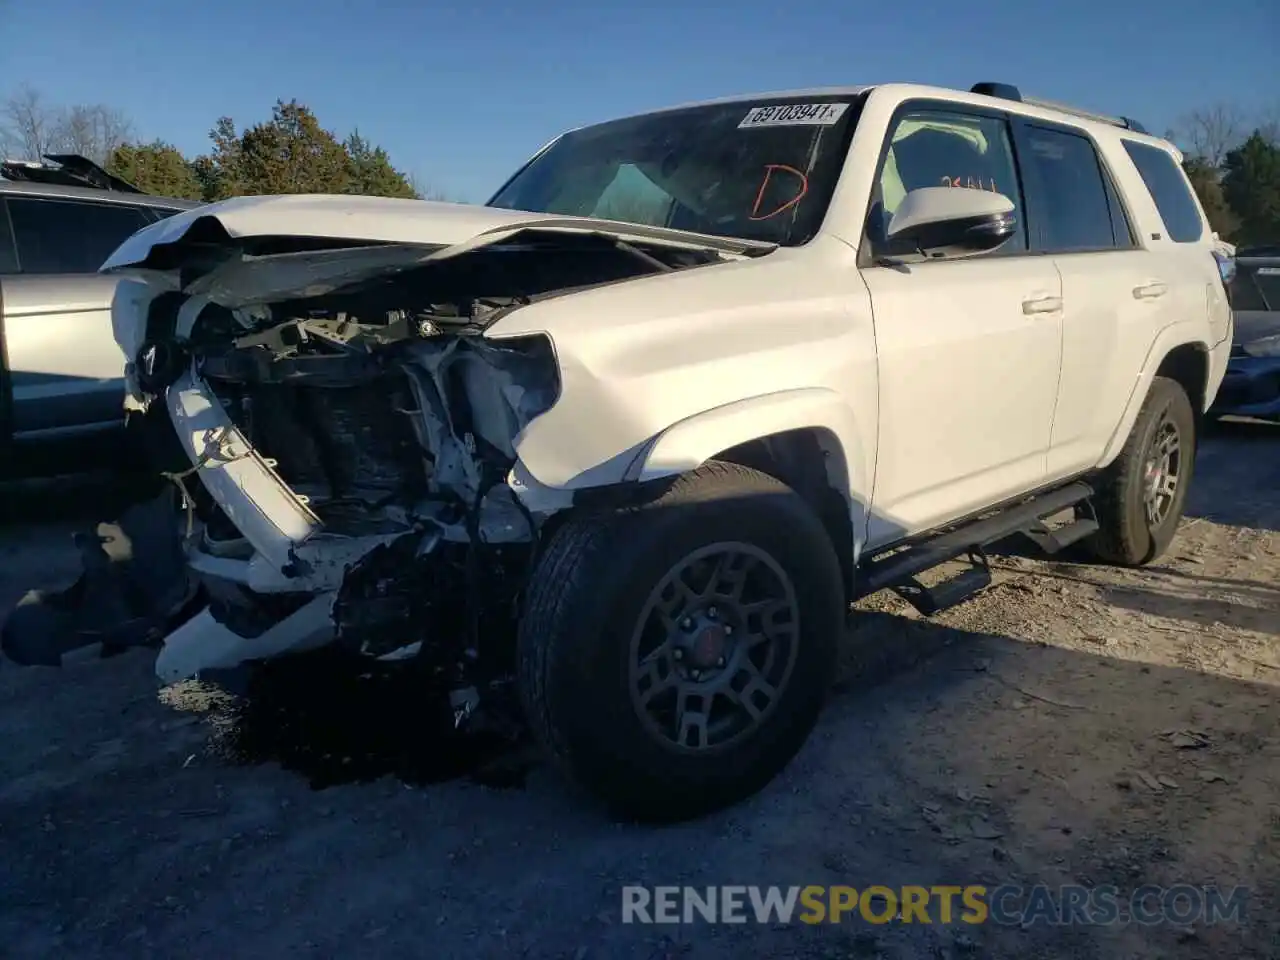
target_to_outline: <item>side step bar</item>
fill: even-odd
[[[1017,533],[1024,533],[1049,553],[1054,553],[1096,531],[1099,527],[1096,519],[1082,518],[1053,529],[1046,526],[1044,520],[1070,507],[1089,501],[1094,492],[1087,483],[1077,482],[1012,506],[992,516],[972,521],[941,533],[880,559],[873,559],[862,567],[855,595],[860,598],[884,589],[894,589],[926,616],[959,603],[990,584],[992,575],[982,548]],[[973,566],[957,576],[927,589],[915,579],[920,573],[967,554]]]

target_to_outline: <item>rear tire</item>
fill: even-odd
[[[1115,565],[1136,566],[1151,563],[1165,552],[1172,541],[1183,512],[1188,488],[1192,478],[1197,442],[1197,424],[1193,408],[1183,387],[1174,380],[1157,376],[1153,382],[1120,456],[1097,478],[1095,503],[1100,530],[1084,543],[1096,558]]]
[[[822,524],[800,496],[770,476],[735,464],[712,462],[681,478],[654,502],[622,511],[572,516],[555,532],[532,577],[518,636],[520,694],[535,736],[570,777],[603,800],[616,815],[642,821],[672,821],[702,815],[752,795],[775,777],[798,752],[817,720],[833,670],[844,619],[844,591],[838,558]]]

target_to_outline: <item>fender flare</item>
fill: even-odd
[[[1207,358],[1211,358],[1211,348],[1202,335],[1202,324],[1190,321],[1178,321],[1162,329],[1153,342],[1144,360],[1122,415],[1098,463],[1099,468],[1107,466],[1119,455],[1127,440],[1159,368],[1169,354],[1177,348],[1189,345],[1197,347],[1204,351]],[[1206,396],[1210,396],[1210,391],[1206,390]]]
[[[635,482],[650,481],[691,471],[725,450],[751,441],[799,429],[817,430],[821,435],[829,482],[847,502],[856,544],[862,540],[866,529],[866,511],[871,492],[870,479],[871,467],[863,458],[869,449],[854,413],[840,394],[828,388],[801,388],[750,397],[692,415],[669,426],[649,441],[628,467],[623,480]]]

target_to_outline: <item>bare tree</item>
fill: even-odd
[[[63,107],[48,104],[34,88],[24,85],[0,104],[0,146],[6,156],[36,160],[49,153],[77,153],[100,164],[104,164],[115,148],[133,138],[133,126],[121,112],[102,104],[86,104]]]
[[[5,155],[21,159],[37,159],[52,149],[57,133],[58,120],[57,111],[46,104],[39,92],[27,85],[23,85],[0,105],[0,143]]]
[[[456,202],[447,192],[437,187],[433,187],[424,183],[416,174],[409,173],[406,178],[411,189],[417,198],[422,200],[448,202]]]
[[[133,139],[133,128],[128,119],[119,111],[101,104],[72,106],[63,111],[59,129],[58,146],[61,151],[78,154],[103,165],[117,147]]]
[[[1237,106],[1227,103],[1218,103],[1183,114],[1176,123],[1173,133],[1175,139],[1181,143],[1188,154],[1201,158],[1214,169],[1220,169],[1227,153],[1245,138],[1247,125],[1245,118]]]

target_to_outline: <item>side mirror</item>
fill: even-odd
[[[991,251],[999,247],[1013,236],[1018,226],[1014,203],[1007,196],[983,189],[938,186],[919,188],[908,192],[891,218],[885,234],[892,250],[913,250],[930,259],[967,256]]]

